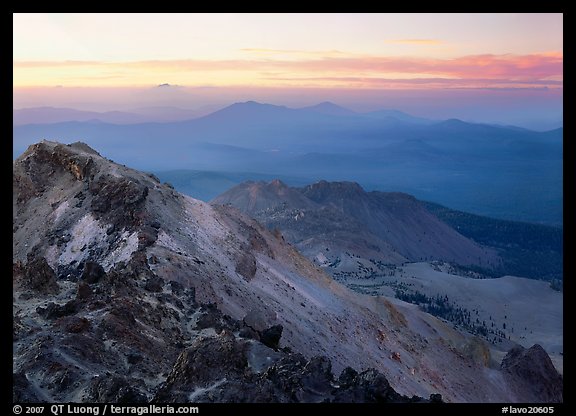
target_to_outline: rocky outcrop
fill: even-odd
[[[501,363],[501,368],[512,387],[518,392],[526,397],[528,402],[530,397],[538,397],[544,402],[555,403],[559,403],[563,402],[563,381],[562,377],[555,368],[550,358],[543,348],[540,345],[536,344],[528,349],[518,346],[509,351]]]
[[[14,164],[13,182],[15,255],[17,260],[25,262],[29,253],[36,257],[52,245],[52,255],[44,256],[57,274],[75,278],[83,274],[90,279],[98,278],[91,269],[93,262],[106,264],[106,270],[115,262],[124,248],[132,251],[149,246],[156,240],[161,223],[151,217],[145,206],[150,187],[159,187],[157,181],[148,176],[125,170],[119,173],[122,168],[103,158],[83,143],[68,145],[45,141],[30,147]],[[46,228],[44,233],[34,233],[33,228]],[[102,261],[106,256],[114,255],[106,262]],[[172,197],[172,192],[165,190],[169,194],[161,197]],[[57,252],[59,258],[54,258]]]
[[[43,142],[31,146],[22,156],[22,164],[24,168],[30,174],[25,176],[15,175],[14,179],[18,184],[19,193],[17,199],[20,204],[27,202],[32,197],[40,194],[49,187],[54,184],[54,180],[58,178],[60,172],[64,172],[76,181],[82,181],[90,175],[93,164],[93,158],[85,153],[87,146],[83,144],[76,143],[69,146],[75,149],[83,149],[83,152],[73,152],[67,151],[66,147],[61,145],[53,147],[47,146]],[[90,154],[98,156],[98,153],[90,149]]]
[[[268,353],[268,365],[254,372],[254,362],[258,358],[250,354],[255,350],[253,341],[238,339],[228,331],[224,330],[216,337],[199,341],[181,353],[167,380],[160,388],[153,401],[181,403],[190,402],[224,402],[233,403],[250,402],[254,403],[267,402],[291,403],[296,402],[398,403],[403,402],[425,402],[422,398],[401,396],[393,390],[384,376],[374,369],[368,370],[360,374],[349,368],[344,371],[337,381],[334,377],[329,359],[322,357],[314,357],[307,361],[301,354],[276,354]]]
[[[143,381],[115,375],[110,376],[96,377],[89,383],[86,394],[86,401],[97,403],[148,403],[146,395],[141,391],[146,389],[142,382]]]
[[[238,257],[237,263],[235,269],[235,271],[245,278],[245,279],[249,281],[255,276],[257,268],[256,264],[256,260],[253,254],[247,251],[241,253]]]
[[[111,175],[104,174],[99,175],[89,182],[88,189],[92,196],[91,203],[91,209],[95,213],[97,218],[103,217],[116,227],[120,228],[133,225],[138,225],[141,219],[140,215],[143,204],[148,194],[148,189],[146,186],[128,178],[117,178]]]

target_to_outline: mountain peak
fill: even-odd
[[[451,118],[440,122],[440,123],[437,124],[441,126],[452,127],[457,127],[469,125],[471,123],[467,123],[459,119],[455,118]]]
[[[243,122],[251,120],[256,120],[260,122],[283,119],[289,114],[294,111],[284,106],[276,106],[276,105],[260,103],[255,101],[248,101],[244,102],[237,102],[204,117],[202,119],[216,119],[223,122]]]
[[[275,104],[262,103],[252,100],[248,100],[250,101],[241,102],[237,102],[225,108],[256,108],[261,109],[266,108],[287,109],[287,107],[283,106],[273,105]]]
[[[365,194],[365,192],[361,185],[356,182],[346,181],[338,181],[330,182],[323,180],[305,187],[305,192],[309,193],[328,192],[334,195],[337,194]]]
[[[288,186],[283,182],[279,179],[275,179],[271,181],[269,185],[273,188],[280,189],[287,188]]]
[[[30,160],[34,165],[39,165],[54,170],[62,170],[67,171],[73,175],[77,180],[83,180],[93,168],[93,159],[90,155],[100,156],[98,153],[86,144],[81,142],[76,142],[67,146],[56,142],[45,140],[30,146],[16,161]],[[49,179],[47,177],[45,183],[48,183]]]
[[[327,115],[350,116],[358,114],[353,111],[328,101],[325,101],[318,104],[312,106],[301,108],[301,110],[309,111]]]
[[[322,236],[332,230],[341,232],[345,227],[355,238],[366,232],[367,239],[377,238],[383,248],[382,253],[388,253],[385,261],[398,262],[428,258],[454,262],[465,265],[500,261],[496,253],[482,248],[471,240],[464,237],[432,215],[424,207],[414,196],[398,192],[366,192],[358,183],[345,181],[334,182],[322,181],[299,188],[287,187],[279,182],[267,184],[263,182],[252,185],[238,186],[216,198],[213,202],[221,204],[231,204],[246,213],[256,218],[264,224],[270,224],[286,233],[288,241],[295,244],[302,243],[301,249],[309,252],[314,236],[309,234],[312,229],[321,231]],[[314,225],[308,223],[306,227],[299,217],[292,222],[294,210],[307,210],[309,218],[316,218]],[[368,249],[362,245],[357,245],[352,251],[359,249],[361,253]],[[336,240],[332,239],[329,243],[336,252]],[[328,216],[330,220],[324,223],[317,218]],[[342,240],[344,245],[349,244],[351,236]],[[371,243],[370,248],[376,245]]]
[[[247,100],[249,101],[241,102],[237,102],[231,105],[238,106],[263,106],[268,105],[270,104],[260,103],[259,102],[252,100]]]
[[[78,141],[70,144],[69,147],[88,153],[98,156],[102,156],[99,153],[87,144],[83,142]]]
[[[285,203],[289,203],[292,206],[300,208],[310,208],[316,205],[297,190],[288,186],[278,178],[269,182],[262,181],[258,182],[248,181],[234,187],[212,200],[211,204],[230,204],[245,212],[257,212],[276,207]]]

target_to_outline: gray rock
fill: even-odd
[[[275,350],[279,349],[279,342],[282,335],[283,329],[282,325],[275,325],[269,328],[268,328],[261,332],[260,337],[260,341],[265,345]]]
[[[536,344],[527,349],[520,346],[511,349],[502,361],[501,368],[505,375],[519,394],[525,395],[526,399],[523,401],[529,401],[529,397],[538,397],[540,402],[559,403],[563,402],[563,381],[562,377],[555,368],[550,358],[544,349],[540,345]],[[523,393],[521,392],[529,392],[529,394]]]

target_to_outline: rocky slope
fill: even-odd
[[[152,176],[112,163],[84,144],[64,145],[46,141],[33,145],[13,163],[13,241],[14,399],[20,401],[178,401],[408,401],[440,393],[445,401],[557,401],[547,389],[528,388],[516,381],[522,372],[504,370],[490,360],[488,349],[476,338],[457,331],[413,306],[387,297],[369,297],[352,292],[332,280],[287,243],[231,207],[215,207],[181,195]],[[548,375],[550,367],[534,365],[537,379],[560,381]],[[540,355],[528,354],[523,360],[541,360]]]
[[[237,321],[219,311],[214,304],[200,304],[196,302],[194,290],[153,277],[143,256],[136,256],[127,265],[121,264],[107,273],[87,263],[80,283],[57,282],[55,274],[45,261],[39,260],[14,271],[20,300],[16,307],[14,340],[16,348],[13,398],[15,402],[116,402],[121,403],[172,402],[176,403],[195,402],[416,402],[427,401],[417,397],[409,398],[396,393],[382,374],[373,369],[359,373],[347,367],[337,379],[333,375],[330,361],[324,356],[309,358],[277,348],[283,329],[280,325],[258,330],[257,320]]]
[[[388,264],[398,264],[410,261],[442,260],[464,265],[473,265],[490,268],[499,264],[500,260],[494,250],[479,245],[463,236],[433,215],[414,197],[403,193],[366,192],[356,183],[323,181],[301,188],[292,188],[276,180],[269,183],[261,182],[246,182],[230,189],[210,202],[214,204],[231,205],[256,219],[270,229],[279,229],[287,240],[295,245],[304,254],[339,280],[344,281],[357,278],[366,278],[386,271],[384,266]]]
[[[563,374],[563,294],[552,289],[549,282],[512,276],[490,279],[473,278],[462,275],[460,270],[446,263],[432,262],[430,263],[411,263],[397,267],[386,274],[368,279],[358,279],[348,286],[358,292],[379,296],[391,296],[420,305],[421,309],[428,311],[476,334],[488,342],[493,356],[502,358],[511,348],[510,342],[516,343],[528,348],[538,343],[549,355],[558,371]]]

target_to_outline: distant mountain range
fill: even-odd
[[[101,149],[102,153],[116,161],[150,171],[185,169],[216,172],[249,172],[276,177],[294,177],[310,182],[322,179],[333,181],[356,181],[369,190],[400,191],[461,210],[494,217],[562,225],[562,178],[563,128],[541,133],[517,128],[468,123],[458,120],[435,121],[422,119],[394,110],[385,110],[368,113],[357,113],[330,103],[296,109],[250,101],[232,105],[202,117],[179,121],[129,124],[115,124],[95,121],[107,117],[84,113],[84,119],[54,123],[13,125],[14,158],[22,153],[28,145],[44,138],[70,142],[82,140]],[[119,118],[118,114],[107,114],[109,118]]]
[[[213,113],[206,108],[194,110],[171,107],[145,107],[133,109],[126,111],[107,111],[103,112],[80,110],[69,108],[46,107],[36,107],[13,109],[13,126],[29,124],[51,124],[75,121],[96,121],[113,124],[136,124],[150,122],[167,122],[191,120]],[[432,123],[431,120],[415,117],[403,112],[395,110],[381,110],[363,113],[359,113],[330,102],[323,102],[316,105],[297,109],[302,111],[335,116],[362,116],[385,119],[395,119],[412,122]],[[253,104],[262,105],[255,102],[239,103],[244,106]]]
[[[109,111],[105,112],[85,111],[68,108],[42,107],[13,109],[13,125],[38,124],[50,124],[75,121],[84,122],[100,122],[114,124],[135,124],[149,122],[168,122],[185,120],[195,118],[207,113],[203,110],[187,110],[174,107],[147,107],[134,109],[127,111]]]

